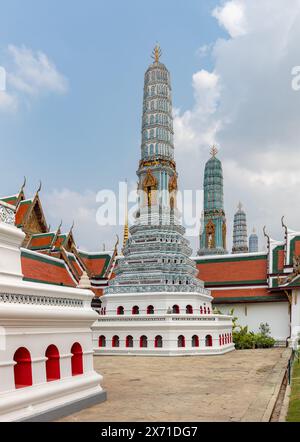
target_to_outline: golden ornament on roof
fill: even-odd
[[[157,43],[155,47],[153,50],[152,55],[153,60],[154,58],[155,63],[158,63],[159,61],[160,56],[161,58],[162,52],[160,47]]]

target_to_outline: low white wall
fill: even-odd
[[[268,323],[270,327],[272,337],[278,341],[284,341],[290,336],[290,325],[289,302],[261,302],[257,303],[250,303],[224,304],[218,304],[214,306],[224,313],[228,313],[233,307],[234,311],[233,316],[238,317],[237,323],[242,326],[248,326],[250,332],[251,331],[258,332],[261,323]]]

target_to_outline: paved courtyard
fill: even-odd
[[[288,353],[285,348],[236,351],[222,356],[211,356],[203,357],[191,356],[181,357],[99,356],[94,358],[96,368],[104,377],[104,386],[109,396],[106,402],[92,407],[60,420],[63,421],[216,421],[257,421],[262,420],[274,396],[274,392],[281,381],[282,371],[287,363]]]

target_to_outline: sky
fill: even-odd
[[[140,135],[144,71],[152,61],[150,55],[157,41],[163,51],[162,60],[171,72],[174,110],[175,153],[181,189],[202,189],[204,167],[212,144],[217,144],[223,165],[225,208],[228,225],[228,242],[231,246],[233,215],[240,200],[246,209],[249,233],[255,226],[260,237],[260,249],[264,248],[262,229],[265,224],[272,238],[282,239],[281,217],[283,214],[290,229],[300,230],[300,207],[299,202],[300,168],[300,92],[292,88],[292,69],[300,64],[300,0],[204,0],[153,0],[149,3],[143,0],[88,0],[84,1],[32,0],[0,0],[0,66],[6,70],[6,91],[0,91],[0,141],[1,157],[0,192],[3,196],[16,193],[23,182],[23,175],[27,176],[26,195],[31,197],[42,180],[41,198],[47,220],[54,229],[62,221],[66,231],[75,220],[74,234],[79,247],[88,250],[111,249],[121,228],[112,226],[98,226],[95,216],[99,207],[96,196],[101,189],[117,190],[119,182],[127,178],[130,189],[135,187],[140,148]],[[191,241],[195,254],[199,240],[194,236]]]

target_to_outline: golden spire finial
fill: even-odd
[[[217,145],[213,145],[211,149],[210,153],[213,158],[215,158],[218,152],[218,150],[216,146]]]
[[[127,183],[127,179],[125,180],[126,186],[126,191],[125,208],[125,219],[123,237],[123,249],[125,247],[129,237],[128,217],[128,196]]]
[[[160,56],[161,58],[162,53],[161,49],[158,43],[157,43],[155,47],[152,52],[152,58],[154,59],[155,63],[158,63],[159,61]]]

